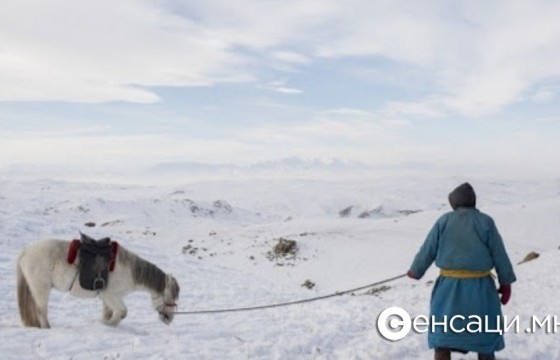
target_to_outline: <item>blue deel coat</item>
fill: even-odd
[[[512,284],[516,278],[501,237],[492,218],[473,207],[459,207],[453,211],[445,214],[439,218],[429,233],[424,243],[415,257],[410,269],[416,278],[421,278],[433,262],[441,269],[453,269],[483,271],[495,269],[500,284]],[[453,324],[456,330],[465,329],[470,321],[468,316],[475,315],[484,320],[488,319],[489,323],[482,326],[482,331],[473,331],[476,327],[470,327],[471,331],[453,332],[449,326],[431,326],[428,335],[429,348],[449,348],[465,352],[472,351],[486,354],[503,349],[505,346],[502,334],[483,329],[504,329],[496,324],[501,314],[501,306],[494,279],[489,276],[466,279],[439,276],[433,288],[430,306],[430,319],[435,319],[434,324],[442,323],[446,315],[448,320],[457,315]],[[463,316],[466,321],[459,321]]]

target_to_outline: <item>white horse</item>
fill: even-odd
[[[77,264],[69,264],[67,257],[71,241],[57,240],[44,240],[31,245],[24,249],[17,261],[17,287],[18,303],[21,319],[25,326],[44,328],[50,328],[47,315],[49,297],[52,287],[64,292],[70,292],[73,296],[90,298],[99,296],[103,303],[102,321],[108,325],[117,326],[127,313],[127,309],[123,299],[127,295],[135,291],[142,291],[150,293],[153,307],[159,314],[160,320],[169,325],[173,319],[177,307],[176,302],[179,295],[179,287],[175,278],[169,274],[166,274],[156,266],[120,246],[117,253],[113,271],[109,272],[107,284],[104,289],[97,291],[85,290],[77,280],[79,268]]]

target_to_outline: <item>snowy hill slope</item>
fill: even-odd
[[[129,249],[175,275],[181,286],[180,310],[198,310],[258,305],[296,300],[353,288],[404,273],[433,222],[448,209],[446,198],[448,191],[462,180],[458,178],[379,178],[359,180],[296,180],[210,181],[169,186],[136,186],[62,182],[46,180],[24,182],[2,181],[0,189],[0,262],[2,315],[0,319],[0,353],[3,359],[323,359],[406,359],[431,358],[424,334],[411,334],[399,342],[387,342],[377,333],[376,320],[381,310],[394,305],[402,307],[412,314],[427,314],[432,281],[438,274],[433,266],[422,281],[401,279],[378,288],[372,295],[364,291],[308,304],[253,312],[212,315],[178,315],[169,327],[159,322],[146,294],[133,294],[127,298],[128,316],[116,329],[100,323],[101,306],[99,300],[81,300],[53,291],[49,309],[52,330],[24,329],[20,323],[15,297],[15,261],[23,246],[42,238],[73,239],[82,231],[95,237],[110,236]],[[500,182],[477,179],[473,183],[479,197],[479,208],[493,216],[504,238],[512,261],[516,263],[532,250],[541,254],[536,260],[516,266],[519,281],[514,285],[512,301],[503,309],[506,315],[519,315],[524,330],[532,316],[558,315],[560,311],[559,283],[556,276],[560,266],[560,222],[560,181],[516,181]],[[506,349],[498,354],[498,359],[560,359],[560,347],[557,343],[557,333],[506,333]],[[270,252],[280,238],[298,241],[298,253],[290,258],[272,258]],[[317,284],[310,290],[301,286],[307,279]],[[354,209],[345,217],[340,212],[350,207]],[[375,216],[359,217],[366,210]],[[457,357],[474,360],[474,354]]]

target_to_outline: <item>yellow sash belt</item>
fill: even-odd
[[[482,271],[471,270],[455,269],[440,269],[440,276],[461,279],[465,279],[480,278],[488,276],[493,276],[490,270]]]

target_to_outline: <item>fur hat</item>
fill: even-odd
[[[476,207],[476,195],[472,186],[468,183],[463,183],[452,191],[449,195],[448,198],[450,204],[453,209],[454,210],[460,207]]]

